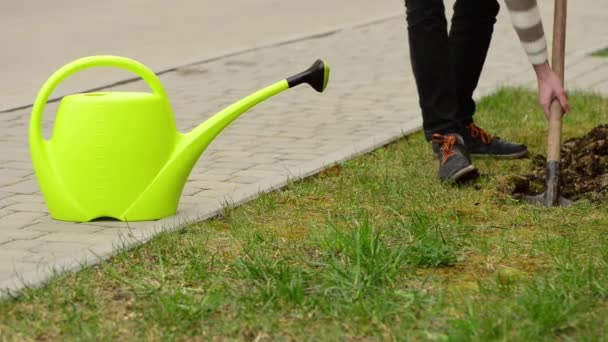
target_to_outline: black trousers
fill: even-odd
[[[499,11],[499,3],[495,0],[456,0],[450,31],[448,32],[443,0],[405,0],[407,26],[412,68],[416,83],[423,120],[423,128],[428,141],[434,133],[464,133],[465,126],[473,121],[476,105],[472,97],[480,76],[490,44],[497,15]]]

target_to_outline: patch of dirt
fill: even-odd
[[[560,189],[563,197],[573,200],[586,199],[593,201],[602,201],[608,198],[608,124],[596,127],[584,136],[567,140],[562,144],[561,153],[561,172]],[[536,155],[532,159],[535,166],[532,172],[526,175],[510,177],[501,189],[517,197],[524,195],[534,195],[542,193],[545,189],[545,174],[546,160],[544,156]]]

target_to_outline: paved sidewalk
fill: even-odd
[[[177,66],[304,36],[329,31],[375,18],[383,18],[397,12],[404,6],[395,0],[230,0],[180,0],[174,3],[163,0],[127,1],[121,0],[88,1],[54,0],[36,2],[34,6],[31,1],[2,1],[0,5],[0,32],[4,32],[0,57],[0,111],[17,108],[33,100],[43,79],[62,64],[82,56],[97,54],[118,54],[145,60],[146,65],[156,71],[171,69]],[[94,69],[81,76],[76,74],[55,91],[55,97],[133,77],[122,70]]]
[[[414,81],[409,64],[404,18],[398,17],[302,41],[265,48],[205,63],[180,68],[162,75],[161,79],[167,90],[181,131],[189,130],[225,106],[259,88],[304,69],[318,57],[326,59],[333,68],[328,90],[321,95],[306,87],[298,87],[261,104],[237,120],[212,143],[193,170],[184,191],[177,216],[154,222],[97,222],[81,224],[53,221],[47,214],[30,164],[27,136],[30,109],[4,113],[0,118],[0,150],[0,289],[19,290],[25,285],[35,285],[49,278],[53,269],[69,270],[97,262],[99,257],[109,257],[115,248],[145,241],[161,230],[177,229],[185,224],[215,215],[226,202],[238,204],[253,198],[260,192],[269,191],[284,185],[288,179],[310,175],[334,163],[348,159],[417,130],[421,124]],[[586,57],[587,52],[605,45],[608,9],[601,0],[581,0],[570,12],[567,69],[568,85],[608,94],[608,59]],[[533,75],[504,11],[498,23],[494,40],[477,96],[483,96],[504,85],[533,85]],[[50,136],[56,104],[48,105],[44,126],[45,136]],[[115,88],[148,90],[142,82],[135,82]],[[550,8],[543,8],[546,28],[551,28]]]

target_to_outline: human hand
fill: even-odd
[[[570,111],[567,95],[562,83],[557,75],[551,68],[547,62],[543,64],[535,65],[534,68],[536,72],[539,92],[539,102],[544,111],[547,120],[549,120],[551,103],[552,103],[554,99],[557,99],[562,107],[564,114]]]

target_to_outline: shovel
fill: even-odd
[[[560,163],[561,159],[560,152],[563,109],[556,98],[551,104],[550,109],[550,115],[548,123],[547,159],[545,181],[546,179],[546,189],[544,193],[534,196],[525,196],[524,199],[529,202],[549,206],[568,206],[574,202],[560,196]],[[564,82],[566,21],[567,9],[567,0],[555,0],[552,57],[552,68],[563,84]]]

